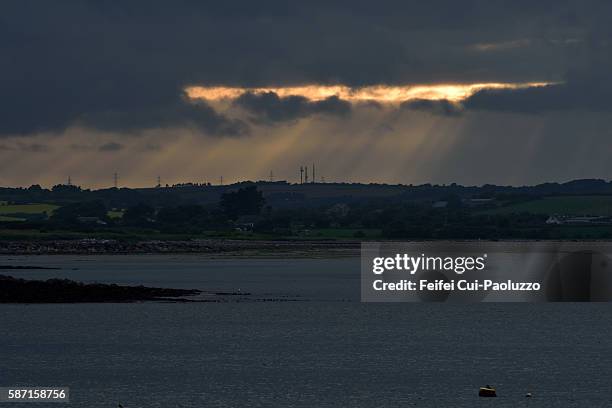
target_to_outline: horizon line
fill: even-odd
[[[183,182],[153,186],[127,186],[89,187],[85,185],[61,183],[55,184],[51,186],[44,186],[37,183],[26,186],[10,186],[0,185],[0,189],[27,189],[37,186],[44,190],[51,191],[53,187],[62,186],[73,186],[85,191],[94,191],[115,189],[130,189],[134,190],[147,189],[159,189],[174,188],[197,187],[203,188],[210,187],[227,187],[244,184],[282,184],[290,186],[311,185],[348,185],[406,187],[424,187],[422,186],[444,187],[482,188],[486,186],[505,187],[515,188],[534,187],[550,184],[554,184],[563,185],[575,182],[586,181],[592,181],[603,182],[608,184],[612,183],[612,179],[596,178],[578,178],[565,181],[548,181],[530,184],[495,184],[491,183],[475,184],[461,184],[456,182],[446,183],[442,183],[426,182],[417,184],[413,183],[406,184],[402,183],[372,182],[350,181],[311,181],[302,183],[298,182],[291,182],[284,180],[271,181],[262,179],[258,180],[241,180],[230,183],[190,182]]]

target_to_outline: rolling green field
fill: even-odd
[[[0,216],[0,222],[18,222],[26,220],[22,218],[21,218],[6,216]]]
[[[122,210],[111,210],[107,212],[108,217],[112,219],[121,219],[123,216],[124,215],[124,211]]]
[[[14,214],[38,214],[47,213],[50,217],[59,206],[51,204],[25,204],[7,205],[6,202],[0,202],[0,221],[23,221],[23,218],[10,216]],[[108,211],[109,218],[116,219],[122,218],[124,211],[122,210],[111,211]]]
[[[484,211],[482,213],[491,214],[503,214],[522,213],[543,214],[550,215],[554,214],[565,215],[583,215],[606,216],[612,216],[612,196],[560,196],[558,197],[548,197],[531,201],[514,204]]]
[[[58,206],[50,204],[18,204],[14,205],[0,205],[0,215],[15,214],[41,214],[46,212],[48,215],[52,214],[54,210],[58,208]]]

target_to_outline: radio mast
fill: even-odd
[[[316,183],[315,169],[315,165],[313,162],[312,167],[312,183]]]

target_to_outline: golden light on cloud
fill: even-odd
[[[372,86],[360,87],[313,85],[282,87],[261,87],[257,88],[192,86],[185,89],[189,98],[196,99],[203,99],[214,101],[235,99],[247,92],[258,94],[272,91],[281,97],[294,96],[301,96],[313,101],[318,101],[334,96],[350,102],[360,102],[375,101],[381,103],[398,103],[412,99],[445,100],[459,102],[484,89],[516,89],[547,86],[555,83],[541,82],[528,82],[526,83],[493,83],[451,84],[416,85],[402,86]]]

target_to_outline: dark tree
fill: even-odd
[[[55,193],[77,193],[81,192],[81,188],[79,186],[71,185],[66,185],[61,184],[53,186],[51,191]]]
[[[73,223],[78,221],[79,217],[95,217],[101,220],[107,220],[107,209],[102,201],[89,201],[85,202],[72,203],[61,207],[55,210],[53,215],[51,218],[52,221],[67,223]]]
[[[155,211],[154,207],[141,203],[134,206],[128,208],[125,212],[123,216],[123,222],[127,225],[140,226],[144,226],[149,224],[154,221]]]
[[[258,191],[256,186],[250,186],[248,187],[242,188],[234,192],[224,193],[221,198],[220,206],[224,212],[229,218],[234,219],[244,215],[256,215],[260,213],[265,203],[265,200],[262,193]]]
[[[157,214],[157,224],[162,232],[171,233],[199,233],[205,230],[223,230],[228,226],[226,216],[217,209],[208,209],[199,205],[183,205],[175,207],[163,207]]]

